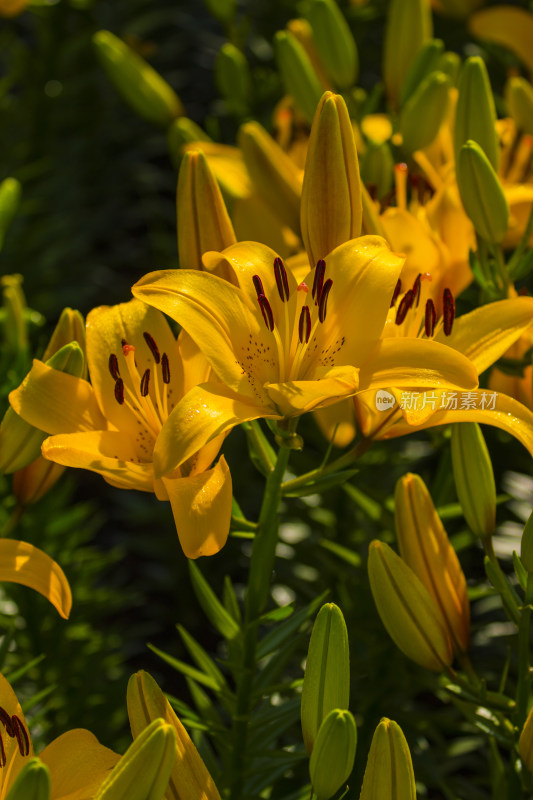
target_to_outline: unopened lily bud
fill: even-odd
[[[471,530],[480,537],[492,536],[495,528],[496,514],[496,489],[491,459],[481,430],[477,422],[467,423],[456,423],[452,428],[451,449],[454,478],[458,497],[467,523]]]
[[[451,83],[449,77],[441,72],[433,72],[423,80],[402,109],[400,120],[400,130],[402,137],[404,149],[409,153],[425,148],[433,142],[448,111],[448,99]]]
[[[6,800],[49,800],[50,796],[51,786],[49,769],[39,758],[35,757],[26,762],[24,766],[18,774],[7,795]]]
[[[442,614],[455,652],[464,652],[468,649],[470,633],[470,610],[468,598],[466,580],[459,561],[435,508],[430,494],[420,476],[408,473],[397,482],[395,493],[395,523],[400,553],[403,560],[414,572],[434,599]]]
[[[143,59],[124,42],[109,31],[102,30],[93,35],[93,43],[98,57],[109,78],[122,97],[134,111],[147,120],[166,128],[175,118],[183,114],[184,110],[180,100],[174,91],[164,79]]]
[[[350,29],[335,0],[310,0],[307,9],[307,18],[310,22],[316,47],[327,71],[336,86],[342,89],[347,89],[354,85],[357,79],[359,62],[356,44]]]
[[[3,329],[3,335],[7,346],[13,355],[23,353],[27,350],[28,340],[26,317],[26,301],[22,287],[22,275],[4,275],[0,280],[0,285],[2,289],[2,307],[4,312]]]
[[[236,10],[236,0],[204,0],[206,6],[211,14],[218,20],[224,24],[230,23],[234,19]]]
[[[223,45],[218,54],[215,64],[215,79],[219,90],[229,110],[235,114],[242,115],[247,113],[251,91],[251,80],[248,62],[241,50],[231,43],[227,42]]]
[[[475,141],[470,140],[460,149],[456,172],[457,183],[463,206],[476,231],[481,237],[497,245],[502,242],[507,231],[509,220],[509,206],[498,177],[490,162],[481,148]]]
[[[238,143],[254,185],[267,204],[277,212],[280,217],[296,233],[299,229],[299,221],[300,199],[302,191],[301,173],[290,158],[258,122],[252,121],[240,127],[238,138]]]
[[[303,737],[307,753],[311,754],[321,723],[332,709],[348,709],[350,688],[349,648],[347,628],[340,608],[331,602],[322,606],[315,621],[310,641],[305,670],[301,702],[301,717]]]
[[[401,729],[396,722],[383,717],[375,731],[369,753],[359,800],[416,800],[416,792],[415,779],[409,747]]]
[[[189,151],[184,154],[179,174],[177,193],[177,223],[178,249],[180,266],[187,269],[202,269],[202,255],[207,251],[220,251],[237,242],[235,235],[220,189],[204,154],[199,151]]]
[[[387,142],[380,143],[376,143],[369,141],[365,151],[361,158],[360,167],[361,177],[365,185],[375,189],[377,198],[380,199],[388,195],[391,190],[393,182],[394,166],[394,162],[390,147]]]
[[[451,643],[442,613],[432,597],[410,567],[385,543],[375,540],[369,546],[368,570],[371,589],[381,619],[390,636],[404,654],[423,667],[435,671],[440,671],[452,663],[453,655]]]
[[[528,573],[533,573],[533,511],[524,528],[521,541],[521,560],[524,567]]]
[[[317,108],[310,135],[304,175],[301,204],[301,229],[303,241],[312,267],[339,245],[360,235],[362,220],[361,182],[356,148],[353,131],[346,105],[342,97],[331,92],[325,92]]]
[[[533,707],[528,715],[519,738],[518,749],[520,756],[524,764],[531,774],[533,771]]]
[[[440,71],[449,76],[452,86],[456,86],[457,84],[461,66],[461,58],[456,52],[448,51],[443,53],[436,65],[436,70]]]
[[[391,0],[389,7],[386,24],[384,52],[383,75],[387,97],[394,110],[398,108],[403,85],[411,66],[421,47],[432,38],[432,22],[430,5],[424,0]]]
[[[323,91],[323,87],[304,48],[289,31],[279,31],[275,37],[275,50],[277,63],[285,89],[293,98],[296,104],[310,123]]]
[[[198,125],[188,118],[182,116],[173,121],[168,128],[167,133],[167,145],[174,167],[179,170],[185,146],[195,142],[208,142],[212,141],[208,135]]]
[[[506,100],[509,112],[515,123],[518,130],[528,134],[533,135],[533,87],[529,81],[522,77],[511,77],[507,83],[505,91]]]
[[[12,490],[19,506],[23,507],[34,504],[39,500],[48,492],[61,476],[66,468],[59,464],[50,461],[39,455],[35,460],[23,468],[16,471],[13,476]]]
[[[61,313],[60,317],[43,355],[42,360],[47,361],[64,346],[73,342],[77,342],[84,354],[86,350],[85,321],[82,314],[78,310],[65,307]],[[85,365],[85,369],[79,377],[85,377],[87,370]]]
[[[433,72],[438,69],[438,64],[444,51],[444,44],[442,40],[438,39],[432,39],[422,45],[412,63],[404,82],[401,93],[400,101],[402,108],[423,80]]]
[[[21,185],[18,180],[10,177],[3,180],[0,184],[0,249],[2,248],[5,236],[17,212],[20,203],[21,189]]]
[[[498,170],[499,154],[499,145],[495,126],[496,114],[493,96],[487,71],[483,60],[477,56],[466,59],[460,74],[458,89],[458,96],[455,115],[454,142],[455,161],[457,166],[461,149],[469,140],[475,141],[484,153],[494,169]]]
[[[217,788],[196,748],[156,682],[147,672],[141,671],[132,676],[128,684],[127,695],[128,713],[132,735],[137,738],[151,721],[160,717],[172,726],[176,735],[175,749],[176,753],[176,761],[170,777],[169,790],[172,796],[178,797],[182,800],[192,800],[203,797],[213,800],[221,800]]]
[[[357,731],[354,716],[347,710],[333,709],[325,718],[320,726],[313,751],[310,758],[309,768],[312,787],[318,800],[329,800],[346,781],[351,773],[354,763],[357,741]]]
[[[167,790],[176,755],[176,735],[172,727],[162,719],[156,719],[139,734],[105,780],[93,800],[162,800]]]

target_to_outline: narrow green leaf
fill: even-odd
[[[149,649],[161,658],[167,663],[183,675],[188,676],[200,683],[214,690],[218,688],[217,682],[209,675],[207,675],[199,670],[171,656],[153,645],[149,643],[147,645]]]
[[[176,626],[181,638],[191,657],[202,672],[212,678],[218,688],[225,686],[226,682],[224,676],[204,649],[180,624]]]
[[[231,640],[240,634],[240,628],[232,617],[218,599],[201,573],[197,565],[191,560],[189,560],[189,568],[192,585],[198,600],[206,615],[218,631],[227,639]]]
[[[359,554],[342,545],[328,539],[323,538],[319,541],[319,545],[323,548],[329,551],[351,566],[354,567],[360,567],[362,562]]]
[[[279,648],[289,638],[296,632],[302,623],[314,613],[316,609],[320,607],[326,599],[328,592],[326,591],[316,598],[308,605],[299,611],[292,614],[290,618],[275,628],[264,637],[259,644],[257,651],[257,657],[259,661],[273,651]]]
[[[239,626],[241,624],[242,620],[241,612],[231,579],[227,574],[224,579],[223,594],[223,600],[225,608]]]

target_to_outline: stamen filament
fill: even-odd
[[[133,395],[134,399],[134,404],[138,403],[142,408],[147,422],[157,436],[162,426],[162,421],[157,412],[149,395],[143,396],[140,391],[138,396]],[[126,363],[133,387],[140,386],[142,382],[135,363],[135,358],[134,354],[135,350],[133,346],[126,344],[123,348],[123,352]],[[126,387],[129,393],[132,392]]]

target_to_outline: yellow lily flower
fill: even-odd
[[[57,371],[36,360],[27,378],[10,396],[10,402],[20,416],[36,427],[52,435],[43,443],[42,452],[47,459],[66,466],[83,468],[100,473],[114,487],[154,492],[158,499],[170,501],[182,547],[188,558],[217,553],[225,543],[229,529],[232,493],[231,479],[225,459],[221,457],[215,467],[209,469],[221,446],[222,439],[218,438],[207,447],[189,453],[190,459],[162,480],[154,478],[153,459],[154,449],[161,449],[160,432],[173,408],[187,391],[208,378],[209,367],[187,335],[182,333],[177,341],[162,315],[137,300],[115,306],[95,308],[87,317],[87,353],[92,385],[85,380]]]
[[[47,766],[50,772],[51,786],[50,800],[91,800],[107,775],[119,760],[120,756],[109,749],[101,745],[93,734],[84,729],[74,729],[63,734],[50,743],[39,755],[40,760]],[[5,800],[18,774],[34,753],[30,732],[20,705],[12,688],[4,676],[0,674],[0,800]]]
[[[381,337],[390,301],[403,262],[380,237],[368,236],[344,243],[319,262],[299,285],[276,253],[260,243],[236,243],[221,253],[205,253],[204,262],[211,273],[216,262],[228,261],[239,281],[238,287],[206,272],[174,270],[150,273],[133,286],[133,295],[174,317],[199,346],[221,382],[208,382],[195,387],[176,407],[162,430],[154,448],[154,469],[157,477],[167,474],[205,443],[241,422],[262,417],[280,420],[295,417],[371,388],[400,385],[472,387],[476,385],[475,370],[467,359],[440,343]]]
[[[57,563],[40,549],[26,542],[4,538],[0,542],[0,581],[5,581],[17,583],[33,589],[41,594],[49,600],[63,618],[67,619],[70,613],[72,602],[71,590],[65,574]]]

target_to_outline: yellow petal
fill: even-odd
[[[6,759],[6,765],[0,768],[0,798],[4,799],[11,785],[27,760],[33,756],[33,747],[27,724],[21,707],[11,686],[4,676],[0,673],[0,707],[4,709],[10,717],[17,716],[21,723],[26,733],[21,735],[26,739],[30,750],[26,756],[21,753],[17,739],[6,735],[2,727],[2,737]]]
[[[402,274],[402,281],[410,285],[419,273],[430,273],[434,279],[440,277],[441,269],[441,255],[439,249],[430,233],[414,215],[405,209],[397,208],[389,208],[380,217],[388,241],[395,251],[406,255],[406,262]]]
[[[87,381],[53,369],[40,361],[34,360],[32,368],[20,386],[10,393],[9,400],[16,412],[33,426],[51,434],[106,428],[106,422],[99,409],[93,388]]]
[[[50,437],[43,443],[42,452],[47,459],[66,466],[90,470],[120,483],[122,487],[151,492],[153,488],[153,471],[151,463],[138,463],[137,456],[132,440],[123,434],[115,431],[95,431],[79,433],[58,435]]]
[[[59,565],[45,553],[41,550],[28,543],[10,539],[0,539],[0,581],[8,581],[18,583],[34,589],[48,599],[63,618],[67,619],[70,613],[72,602],[71,591],[66,577]]]
[[[232,198],[247,198],[252,191],[252,187],[242,154],[238,148],[213,142],[197,141],[184,146],[184,151],[193,150],[203,152],[207,158],[209,166],[217,179],[225,196]]]
[[[526,10],[518,7],[511,7],[507,5],[501,5],[481,10],[472,16],[469,21],[469,30],[475,37],[497,43],[509,49],[522,60],[533,74],[533,52],[531,46],[533,39],[533,15]]]
[[[235,233],[238,240],[243,241],[254,241],[263,242],[272,248],[283,258],[299,248],[299,240],[296,235],[280,217],[275,208],[269,207],[257,192],[253,192],[249,197],[236,199],[232,209],[232,217]],[[307,257],[305,253],[306,273],[309,267]]]
[[[319,409],[314,412],[314,418],[325,437],[329,441],[333,440],[336,447],[343,448],[349,446],[355,437],[356,433],[353,399],[348,399]]]
[[[319,380],[308,380],[290,381],[282,383],[270,384],[266,387],[268,394],[278,409],[281,416],[288,417],[300,415],[317,408],[335,403],[340,399],[352,396],[358,389],[358,370],[352,367],[334,367],[326,372]]]
[[[213,469],[192,476],[180,478],[162,478],[163,482],[168,493],[181,546],[185,555],[191,559],[215,554],[225,545],[229,532],[232,504],[232,484],[230,472],[223,455]]]
[[[176,390],[176,400],[178,400],[194,387],[208,380],[211,371],[210,367],[203,354],[189,335],[183,329],[178,336],[178,349],[179,357],[177,361]]]
[[[108,774],[120,759],[119,755],[100,744],[97,738],[86,729],[73,729],[58,737],[39,754],[39,758],[50,769],[51,785],[51,797],[55,800],[91,800]]]

